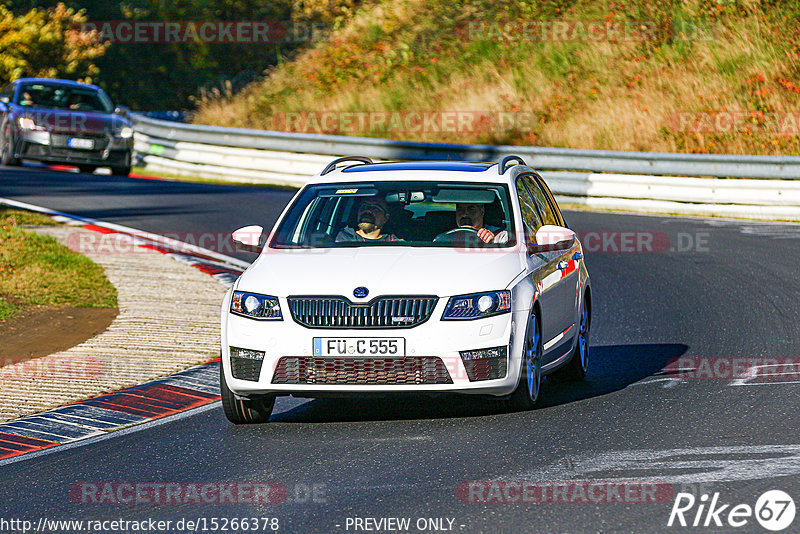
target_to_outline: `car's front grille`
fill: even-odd
[[[301,357],[281,357],[277,365],[271,383],[280,384],[370,385],[399,385],[452,384],[452,380],[443,361],[438,357],[403,357],[385,358],[363,357],[319,357],[303,356]]]
[[[394,328],[406,328],[416,326],[428,320],[438,301],[437,296],[395,296],[379,297],[366,304],[355,304],[341,296],[322,296],[316,297],[296,296],[288,298],[290,312],[294,321],[306,327],[313,328],[357,329]]]

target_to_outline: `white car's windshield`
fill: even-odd
[[[457,247],[470,246],[493,247],[514,246],[514,228],[507,187],[501,184],[421,181],[398,182],[360,182],[312,185],[306,188],[294,202],[270,243],[272,248],[316,248],[374,246]]]

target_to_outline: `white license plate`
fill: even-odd
[[[90,150],[94,148],[94,142],[92,139],[76,138],[69,138],[67,143],[68,147],[72,148],[81,149],[86,149]]]
[[[313,338],[313,356],[405,356],[405,338]]]

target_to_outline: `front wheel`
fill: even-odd
[[[131,171],[131,166],[115,166],[111,167],[111,171],[112,175],[117,176],[123,176],[128,177]]]
[[[20,165],[20,160],[14,156],[14,145],[13,138],[10,133],[4,136],[3,143],[2,153],[0,157],[0,163],[5,166],[16,166]]]
[[[243,400],[238,399],[228,387],[225,378],[222,362],[220,362],[220,388],[221,398],[224,414],[229,421],[235,424],[253,424],[264,423],[268,421],[274,407],[276,395],[265,395]]]
[[[523,351],[521,375],[517,388],[512,394],[509,400],[512,407],[521,410],[528,410],[534,408],[538,400],[541,386],[541,377],[542,345],[540,323],[536,311],[532,310],[527,324]]]

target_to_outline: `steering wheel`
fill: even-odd
[[[483,242],[478,236],[478,230],[471,227],[457,227],[435,237],[433,242],[453,242],[462,238],[465,242],[473,243],[474,242],[483,244]]]

